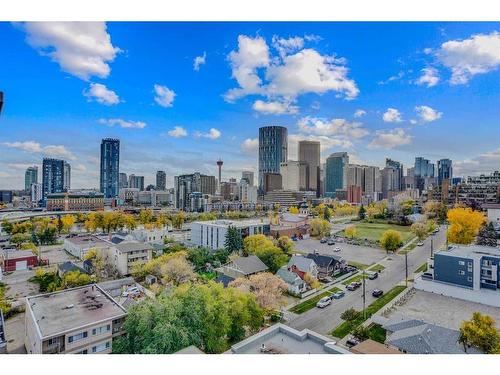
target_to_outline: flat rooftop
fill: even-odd
[[[237,344],[233,345],[227,353],[234,354],[349,354],[349,351],[337,346],[335,342],[331,339],[309,330],[298,331],[286,325],[279,323],[268,328],[248,338]]]
[[[96,323],[100,321],[112,319],[120,317],[126,314],[125,310],[121,307],[98,286],[94,284],[74,288],[52,293],[43,294],[31,297],[27,297],[27,303],[33,313],[34,319],[39,329],[42,338],[54,336],[70,330]]]
[[[75,245],[80,246],[80,245],[97,246],[109,246],[110,244],[109,242],[102,239],[94,235],[86,235],[82,236],[78,236],[66,238],[66,241],[70,242]]]
[[[494,247],[475,245],[453,245],[447,250],[443,250],[435,254],[469,258],[481,256],[487,256],[500,257],[500,247]]]
[[[225,227],[225,228],[230,226],[238,228],[243,228],[248,226],[261,225],[269,225],[269,221],[266,217],[261,219],[235,220],[225,220],[223,219],[207,221],[198,221],[193,223],[199,224],[215,226],[221,227]]]

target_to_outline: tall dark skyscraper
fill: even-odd
[[[157,171],[156,176],[156,190],[166,191],[166,173],[163,171]]]
[[[287,149],[288,147],[287,128],[280,126],[268,126],[259,128],[259,188],[262,192],[264,184],[264,173],[280,173],[280,165],[287,161]]]
[[[114,198],[118,197],[119,191],[119,165],[120,143],[119,139],[111,139],[103,139],[101,143],[100,172],[100,190],[104,195],[105,198]]]
[[[444,180],[448,179],[451,181],[453,177],[452,160],[448,159],[442,159],[437,162],[438,168],[438,184],[441,185],[441,184]]]
[[[320,142],[316,141],[309,141],[306,140],[298,142],[298,161],[306,163],[306,189],[310,191],[315,191],[318,197],[320,193]]]
[[[42,192],[43,200],[46,201],[47,194],[56,193],[60,193],[64,191],[64,160],[53,159],[49,158],[44,158],[42,168]]]
[[[326,160],[325,173],[325,195],[331,197],[335,197],[338,190],[346,189],[346,175],[347,167],[349,163],[349,158],[347,152],[339,152],[331,154]]]

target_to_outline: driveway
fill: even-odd
[[[346,291],[346,295],[341,299],[333,301],[331,305],[323,309],[314,308],[300,315],[293,316],[289,321],[289,325],[300,330],[307,328],[323,335],[328,335],[332,329],[343,322],[340,316],[342,312],[352,307],[358,310],[362,310],[363,306],[362,291],[362,287],[352,292]],[[384,265],[385,269],[376,280],[368,280],[366,284],[366,307],[375,299],[370,295],[374,289],[380,289],[386,292],[390,290],[400,282],[405,279],[405,255],[394,254],[387,257],[377,263]],[[424,241],[424,246],[417,247],[408,254],[408,277],[413,279],[413,271],[426,261],[430,254],[430,237]],[[434,241],[434,248],[437,248],[445,243],[445,231],[443,229],[433,237]],[[344,285],[336,284],[336,286],[344,289]],[[370,251],[376,251],[375,249],[369,248]],[[304,240],[297,243],[306,242]]]
[[[32,283],[27,280],[35,275],[35,270],[19,270],[6,274],[4,274],[2,282],[6,284],[6,298],[14,300],[21,300],[26,296],[38,294],[39,288],[37,284]]]
[[[352,245],[344,243],[337,243],[331,246],[327,244],[322,244],[319,240],[311,238],[306,239],[295,242],[295,249],[306,254],[316,251],[320,254],[331,255],[338,255],[343,257],[347,262],[351,261],[363,264],[370,265],[378,262],[386,257],[386,252],[380,249],[364,246]],[[333,251],[336,246],[340,247],[341,251],[337,253]]]

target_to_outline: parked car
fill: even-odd
[[[376,298],[377,298],[383,295],[383,291],[378,289],[376,289],[372,292],[372,296]]]
[[[345,292],[343,291],[339,291],[335,293],[334,293],[332,297],[335,299],[339,299],[345,296]]]
[[[346,346],[350,348],[359,344],[360,343],[357,339],[353,338],[351,338],[346,341]]]
[[[435,229],[434,229],[433,233],[438,233],[439,231],[439,227]]]
[[[315,305],[319,308],[323,308],[331,304],[331,300],[330,297],[324,297]]]
[[[345,268],[346,272],[353,272],[357,270],[357,267],[352,266],[348,266]]]
[[[346,287],[347,290],[352,291],[353,291],[357,289],[357,286],[353,283],[349,284]]]
[[[424,244],[424,242],[419,242],[418,241],[417,246],[423,246]]]
[[[329,239],[327,242],[328,246],[329,244],[330,246],[335,244],[335,241],[333,239]]]
[[[334,252],[340,252],[341,250],[341,248],[337,246],[334,248]]]
[[[320,239],[320,243],[325,243],[329,240],[325,237],[324,237]]]
[[[356,281],[352,283],[355,284],[356,288],[357,288],[361,286],[362,286],[362,282],[360,281]]]
[[[368,279],[373,280],[377,278],[378,278],[378,273],[376,272],[367,271],[366,273],[368,277]]]

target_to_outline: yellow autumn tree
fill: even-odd
[[[299,213],[299,209],[296,207],[294,206],[289,208],[289,213],[292,214],[297,214]]]
[[[485,221],[485,217],[483,213],[467,208],[458,207],[448,210],[447,217],[450,224],[447,233],[448,241],[459,244],[469,244],[473,242],[478,233],[480,228]]]
[[[346,227],[344,231],[345,236],[352,239],[353,238],[357,235],[357,230],[355,226],[354,225],[350,225]]]
[[[65,215],[61,217],[62,226],[64,231],[69,232],[73,226],[75,224],[76,220],[75,216],[71,215]]]

